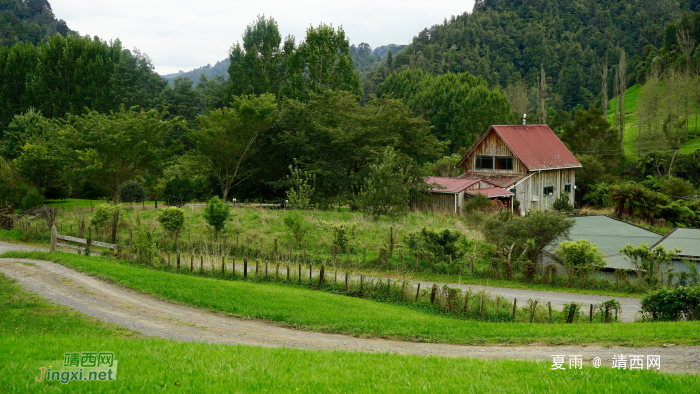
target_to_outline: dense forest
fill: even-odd
[[[227,70],[231,60],[229,58],[216,62],[214,66],[210,64],[185,72],[181,70],[177,73],[163,75],[163,77],[167,79],[170,85],[174,84],[174,79],[178,77],[186,77],[197,83],[199,82],[200,74],[204,74],[209,79],[215,78],[220,76],[227,77]]]
[[[61,20],[57,20],[47,0],[0,0],[0,46],[8,47],[20,42],[36,44],[49,38],[58,33],[65,37],[70,33],[75,33],[68,28],[65,21]]]
[[[481,77],[492,87],[505,87],[521,82],[532,88],[541,79],[541,65],[545,73],[549,91],[549,105],[558,110],[571,109],[580,104],[585,109],[590,103],[600,106],[603,69],[617,64],[623,49],[627,57],[627,75],[626,86],[632,86],[642,79],[644,67],[639,67],[648,57],[653,48],[663,48],[672,34],[666,34],[668,24],[679,21],[683,12],[699,9],[700,2],[696,0],[679,2],[672,0],[595,0],[589,1],[529,0],[521,1],[499,0],[477,1],[472,13],[453,16],[442,23],[423,29],[401,53],[395,55],[389,73],[418,68],[427,73],[436,74],[468,72]],[[366,78],[374,83],[363,83],[365,95],[374,94],[379,83],[389,74],[382,68]],[[608,98],[613,96],[613,72],[608,72]]]

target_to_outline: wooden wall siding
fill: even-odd
[[[575,169],[561,169],[536,172],[516,187],[516,197],[520,202],[520,212],[533,211],[551,210],[553,201],[564,191],[565,184],[571,184],[571,188],[570,201],[573,206],[575,195]],[[544,196],[544,186],[554,186],[554,194],[551,196]],[[532,196],[537,196],[539,201],[535,202],[532,201]]]
[[[414,204],[414,209],[428,211],[451,212],[455,212],[455,194],[441,193],[430,193],[429,197],[424,201]],[[457,207],[460,208],[464,200],[464,191],[457,196]]]
[[[462,168],[463,172],[474,171],[487,173],[510,174],[527,174],[528,170],[525,166],[514,154],[511,150],[495,132],[491,131],[486,137],[474,150],[468,158]],[[475,158],[479,155],[504,156],[511,156],[513,159],[513,170],[490,170],[476,169],[475,166],[476,161]]]

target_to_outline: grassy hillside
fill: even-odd
[[[639,133],[638,104],[640,89],[640,85],[636,84],[627,89],[625,103],[625,119],[626,123],[624,141],[625,155],[631,159],[637,159],[639,156],[639,146],[637,142]],[[697,113],[691,114],[688,123],[688,140],[682,143],[681,153],[691,153],[700,148],[700,120]],[[615,110],[616,106],[615,99],[611,99],[609,104],[609,108],[607,116],[609,121],[615,127],[614,123],[615,119]],[[696,123],[698,128],[698,138],[695,138],[696,132]],[[642,151],[642,157],[646,151]],[[654,151],[659,151],[655,148]]]

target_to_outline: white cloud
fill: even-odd
[[[283,37],[291,33],[298,42],[304,39],[306,29],[311,25],[315,26],[322,22],[336,26],[342,25],[352,45],[367,42],[373,47],[392,43],[406,44],[421,30],[432,25],[442,23],[445,18],[472,10],[475,0],[459,1],[440,0],[426,1],[373,1],[359,0],[341,5],[326,1],[296,1],[266,0],[229,2],[206,0],[193,1],[175,0],[127,0],[115,1],[93,0],[49,0],[57,18],[65,20],[71,29],[107,40],[120,39],[126,48],[137,48],[149,55],[159,73],[165,74],[194,68],[224,59],[233,43],[240,40],[244,28],[256,19],[258,13],[273,17],[278,23]]]

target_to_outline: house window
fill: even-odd
[[[511,192],[516,195],[517,195],[516,188],[513,188],[509,190]]]
[[[493,156],[489,156],[479,155],[476,158],[476,169],[493,169]]]
[[[565,192],[570,193],[571,193],[571,184],[565,184],[564,187]]]
[[[513,170],[513,161],[512,157],[508,156],[499,156],[477,155],[476,158],[475,168],[478,170],[481,169],[486,169],[493,170],[491,169],[502,170]]]
[[[512,157],[504,156],[499,156],[495,157],[495,169],[500,170],[512,170],[513,166]]]
[[[543,192],[544,196],[551,196],[553,195],[554,187],[552,186],[546,186],[545,188],[544,186]]]

